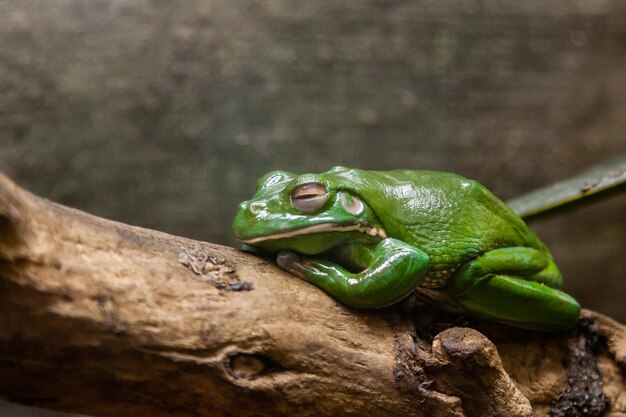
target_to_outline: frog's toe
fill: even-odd
[[[287,250],[283,250],[278,253],[276,258],[276,262],[279,267],[284,270],[289,271],[293,268],[295,263],[299,262],[301,260],[300,256],[296,253],[292,251]]]
[[[278,252],[276,260],[278,266],[285,271],[293,275],[302,279],[308,280],[307,273],[318,273],[319,271],[312,265],[295,252],[286,250]]]

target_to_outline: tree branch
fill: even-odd
[[[626,345],[626,330],[618,323],[591,312],[585,312],[584,324],[570,334],[541,334],[488,323],[470,323],[475,329],[444,324],[446,317],[431,310],[414,311],[408,306],[359,313],[341,306],[319,290],[275,268],[270,261],[226,247],[186,239],[98,218],[33,196],[0,175],[0,397],[23,404],[103,416],[514,416],[546,415],[551,403],[564,393],[571,370],[575,341],[606,340],[580,352],[602,371],[601,394],[609,397],[613,415],[626,412],[624,370]]]

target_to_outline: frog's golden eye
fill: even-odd
[[[328,193],[326,188],[323,184],[313,183],[298,186],[292,191],[291,198],[293,206],[298,210],[304,213],[312,213],[322,208],[328,199]]]

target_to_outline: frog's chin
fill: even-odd
[[[350,232],[357,231],[373,237],[377,236],[381,239],[387,238],[386,231],[381,227],[372,227],[363,225],[356,223],[323,223],[292,230],[269,235],[261,236],[249,239],[240,239],[241,242],[250,245],[257,245],[259,244],[277,240],[287,239],[299,236],[303,236],[321,233],[338,232]]]

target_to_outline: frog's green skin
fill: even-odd
[[[258,181],[256,194],[251,200],[241,203],[233,225],[234,233],[244,244],[277,254],[277,263],[285,270],[316,285],[344,304],[356,308],[379,308],[395,303],[407,296],[418,286],[446,290],[468,314],[535,330],[564,330],[575,326],[581,307],[572,297],[561,291],[562,278],[547,248],[517,215],[479,183],[454,174],[430,171],[400,170],[381,172],[336,167],[324,173],[297,175],[283,171],[270,172]],[[322,184],[323,206],[304,212],[298,209],[294,190],[306,184]]]

